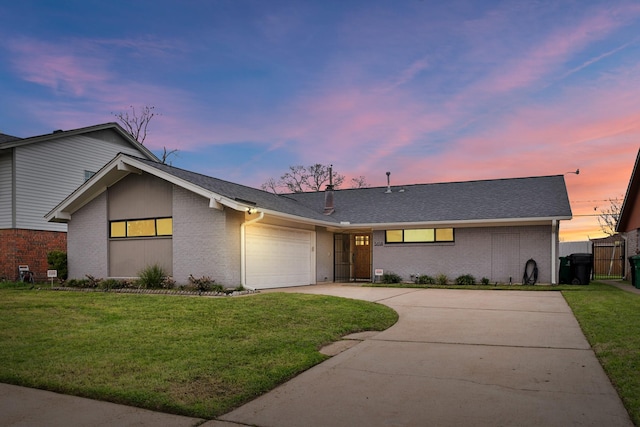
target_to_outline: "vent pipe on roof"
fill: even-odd
[[[390,176],[391,172],[387,171],[389,172],[386,172],[387,178],[387,189],[385,193],[391,193],[390,180]]]
[[[330,165],[329,170],[329,183],[326,187],[325,192],[325,198],[324,215],[331,215],[335,211],[334,200],[334,196],[332,176],[332,165]]]

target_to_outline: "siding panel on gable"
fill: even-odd
[[[0,154],[0,229],[8,228],[12,228],[12,208],[13,204],[12,199],[12,156],[10,150],[9,152]]]
[[[85,170],[96,172],[120,152],[138,156],[142,156],[140,152],[123,140],[104,141],[82,135],[77,135],[50,141],[15,147],[16,165],[16,227],[21,228],[60,231],[67,231],[67,224],[47,223],[43,216],[82,184],[85,178]]]

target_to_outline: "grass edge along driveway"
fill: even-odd
[[[240,298],[209,298],[130,294],[40,291],[5,286],[0,293],[0,382],[37,388],[188,416],[212,419],[260,395],[328,358],[317,351],[322,347],[350,333],[368,330],[385,330],[398,320],[397,312],[376,303],[326,296],[278,293],[259,294]]]
[[[589,285],[562,292],[594,352],[617,391],[634,424],[640,427],[640,295],[631,293],[610,285],[594,282]]]

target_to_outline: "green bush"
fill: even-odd
[[[457,285],[475,285],[476,281],[475,277],[469,274],[465,274],[458,277],[457,277],[455,281]]]
[[[444,286],[448,285],[449,280],[448,277],[444,274],[440,274],[436,277],[435,281],[437,285]]]
[[[419,275],[416,279],[416,283],[419,284],[435,284],[436,282],[436,280],[432,277],[428,275]]]
[[[384,273],[382,277],[382,283],[389,284],[401,283],[402,281],[402,277],[392,272],[388,272],[390,273]]]
[[[51,251],[47,253],[47,262],[50,269],[57,270],[57,275],[58,279],[62,280],[66,280],[68,276],[67,253],[62,251]]]
[[[484,285],[488,285],[490,284],[490,280],[488,278],[484,277],[481,280],[481,284]]]
[[[168,284],[166,271],[160,266],[158,264],[154,264],[145,268],[137,274],[139,277],[136,283],[140,288],[157,289],[166,287],[170,286]]]

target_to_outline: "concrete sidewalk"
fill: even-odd
[[[278,291],[325,294],[378,302],[394,308],[400,315],[398,323],[384,332],[357,335],[343,346],[346,350],[268,393],[214,421],[179,417],[19,387],[0,385],[0,426],[86,426],[150,426],[163,425],[216,427],[245,425],[262,426],[368,426],[485,425],[552,426],[583,425],[632,426],[628,414],[589,346],[562,295],[558,292],[487,291],[461,290],[365,288],[355,286],[320,285]]]

